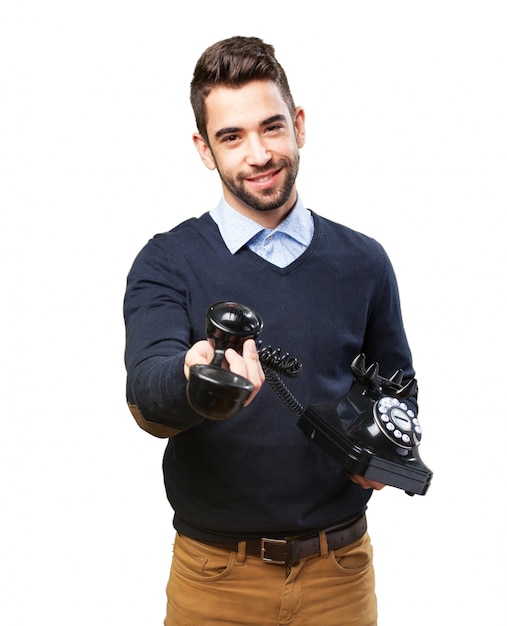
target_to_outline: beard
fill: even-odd
[[[291,195],[297,177],[299,166],[299,154],[296,153],[295,157],[292,161],[286,158],[280,159],[278,163],[271,161],[261,168],[258,168],[247,176],[243,174],[239,174],[236,176],[229,175],[217,168],[220,177],[223,183],[231,193],[235,196],[244,204],[258,211],[269,211],[277,209],[284,205]],[[280,188],[261,190],[255,193],[248,191],[245,187],[244,181],[252,176],[257,176],[274,169],[281,169],[284,173],[284,178]]]

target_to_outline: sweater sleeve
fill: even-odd
[[[389,377],[398,369],[403,369],[405,382],[414,377],[415,373],[412,361],[412,357],[404,327],[397,281],[393,267],[388,256],[379,244],[380,251],[384,261],[381,266],[383,268],[382,275],[371,303],[363,348],[369,362],[379,362],[380,372],[383,376]]]
[[[156,236],[139,253],[128,275],[124,304],[124,314],[126,329],[125,361],[127,372],[127,402],[138,424],[156,436],[168,436],[192,427],[201,422],[203,418],[192,410],[186,398],[186,379],[184,375],[184,360],[186,352],[194,341],[191,324],[187,312],[187,291],[185,282],[176,264],[172,263],[166,250],[159,245]]]

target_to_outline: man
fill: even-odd
[[[377,623],[371,547],[364,514],[373,490],[384,486],[358,476],[351,476],[300,431],[296,418],[266,383],[254,339],[246,340],[242,355],[231,349],[225,351],[229,369],[253,382],[254,391],[243,409],[231,419],[219,421],[203,418],[190,407],[185,391],[191,365],[210,363],[214,350],[205,335],[205,313],[211,302],[233,301],[255,309],[263,319],[262,342],[295,356],[303,363],[303,374],[293,382],[294,395],[303,406],[333,400],[345,394],[352,384],[351,362],[361,351],[388,373],[402,368],[409,379],[414,373],[402,322],[395,276],[385,252],[377,242],[306,209],[296,189],[300,150],[305,142],[305,111],[294,104],[285,74],[274,55],[274,49],[257,38],[234,37],[209,47],[198,61],[190,89],[197,128],[192,140],[206,168],[218,170],[224,194],[217,208],[153,238],[138,255],[129,274],[125,300],[127,387],[128,404],[139,425],[153,435],[169,438],[163,465],[167,496],[174,511],[175,543],[168,588],[166,626],[229,624],[259,626],[290,624],[297,626],[368,626]],[[303,553],[295,551],[282,559],[270,558],[278,546],[301,546],[286,542],[286,538],[305,537]]]

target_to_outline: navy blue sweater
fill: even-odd
[[[205,338],[205,312],[213,301],[232,300],[254,308],[264,320],[261,342],[298,358],[304,366],[300,377],[283,380],[304,407],[337,398],[347,392],[352,382],[350,365],[355,356],[364,351],[369,362],[378,361],[385,376],[402,367],[407,378],[414,375],[401,315],[395,274],[384,250],[375,240],[314,214],[315,234],[306,252],[286,268],[275,267],[244,247],[233,256],[225,246],[214,220],[208,214],[187,220],[166,234],[156,235],[139,253],[129,274],[125,299],[127,400],[149,421],[182,431],[169,439],[163,462],[164,478],[168,499],[175,513],[175,529],[199,540],[289,535],[330,526],[363,512],[372,493],[352,483],[337,463],[306,438],[296,424],[297,418],[282,402],[266,382],[252,404],[227,421],[205,420],[191,409],[186,398],[186,380],[183,373],[184,356],[191,344]]]

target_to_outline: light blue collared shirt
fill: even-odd
[[[218,206],[210,211],[210,215],[217,224],[222,237],[230,252],[234,254],[245,245],[252,251],[271,263],[279,267],[286,267],[296,259],[306,250],[312,239],[314,231],[313,218],[309,210],[305,208],[299,197],[294,207],[282,223],[274,229],[266,229],[256,222],[234,210],[222,197]]]

